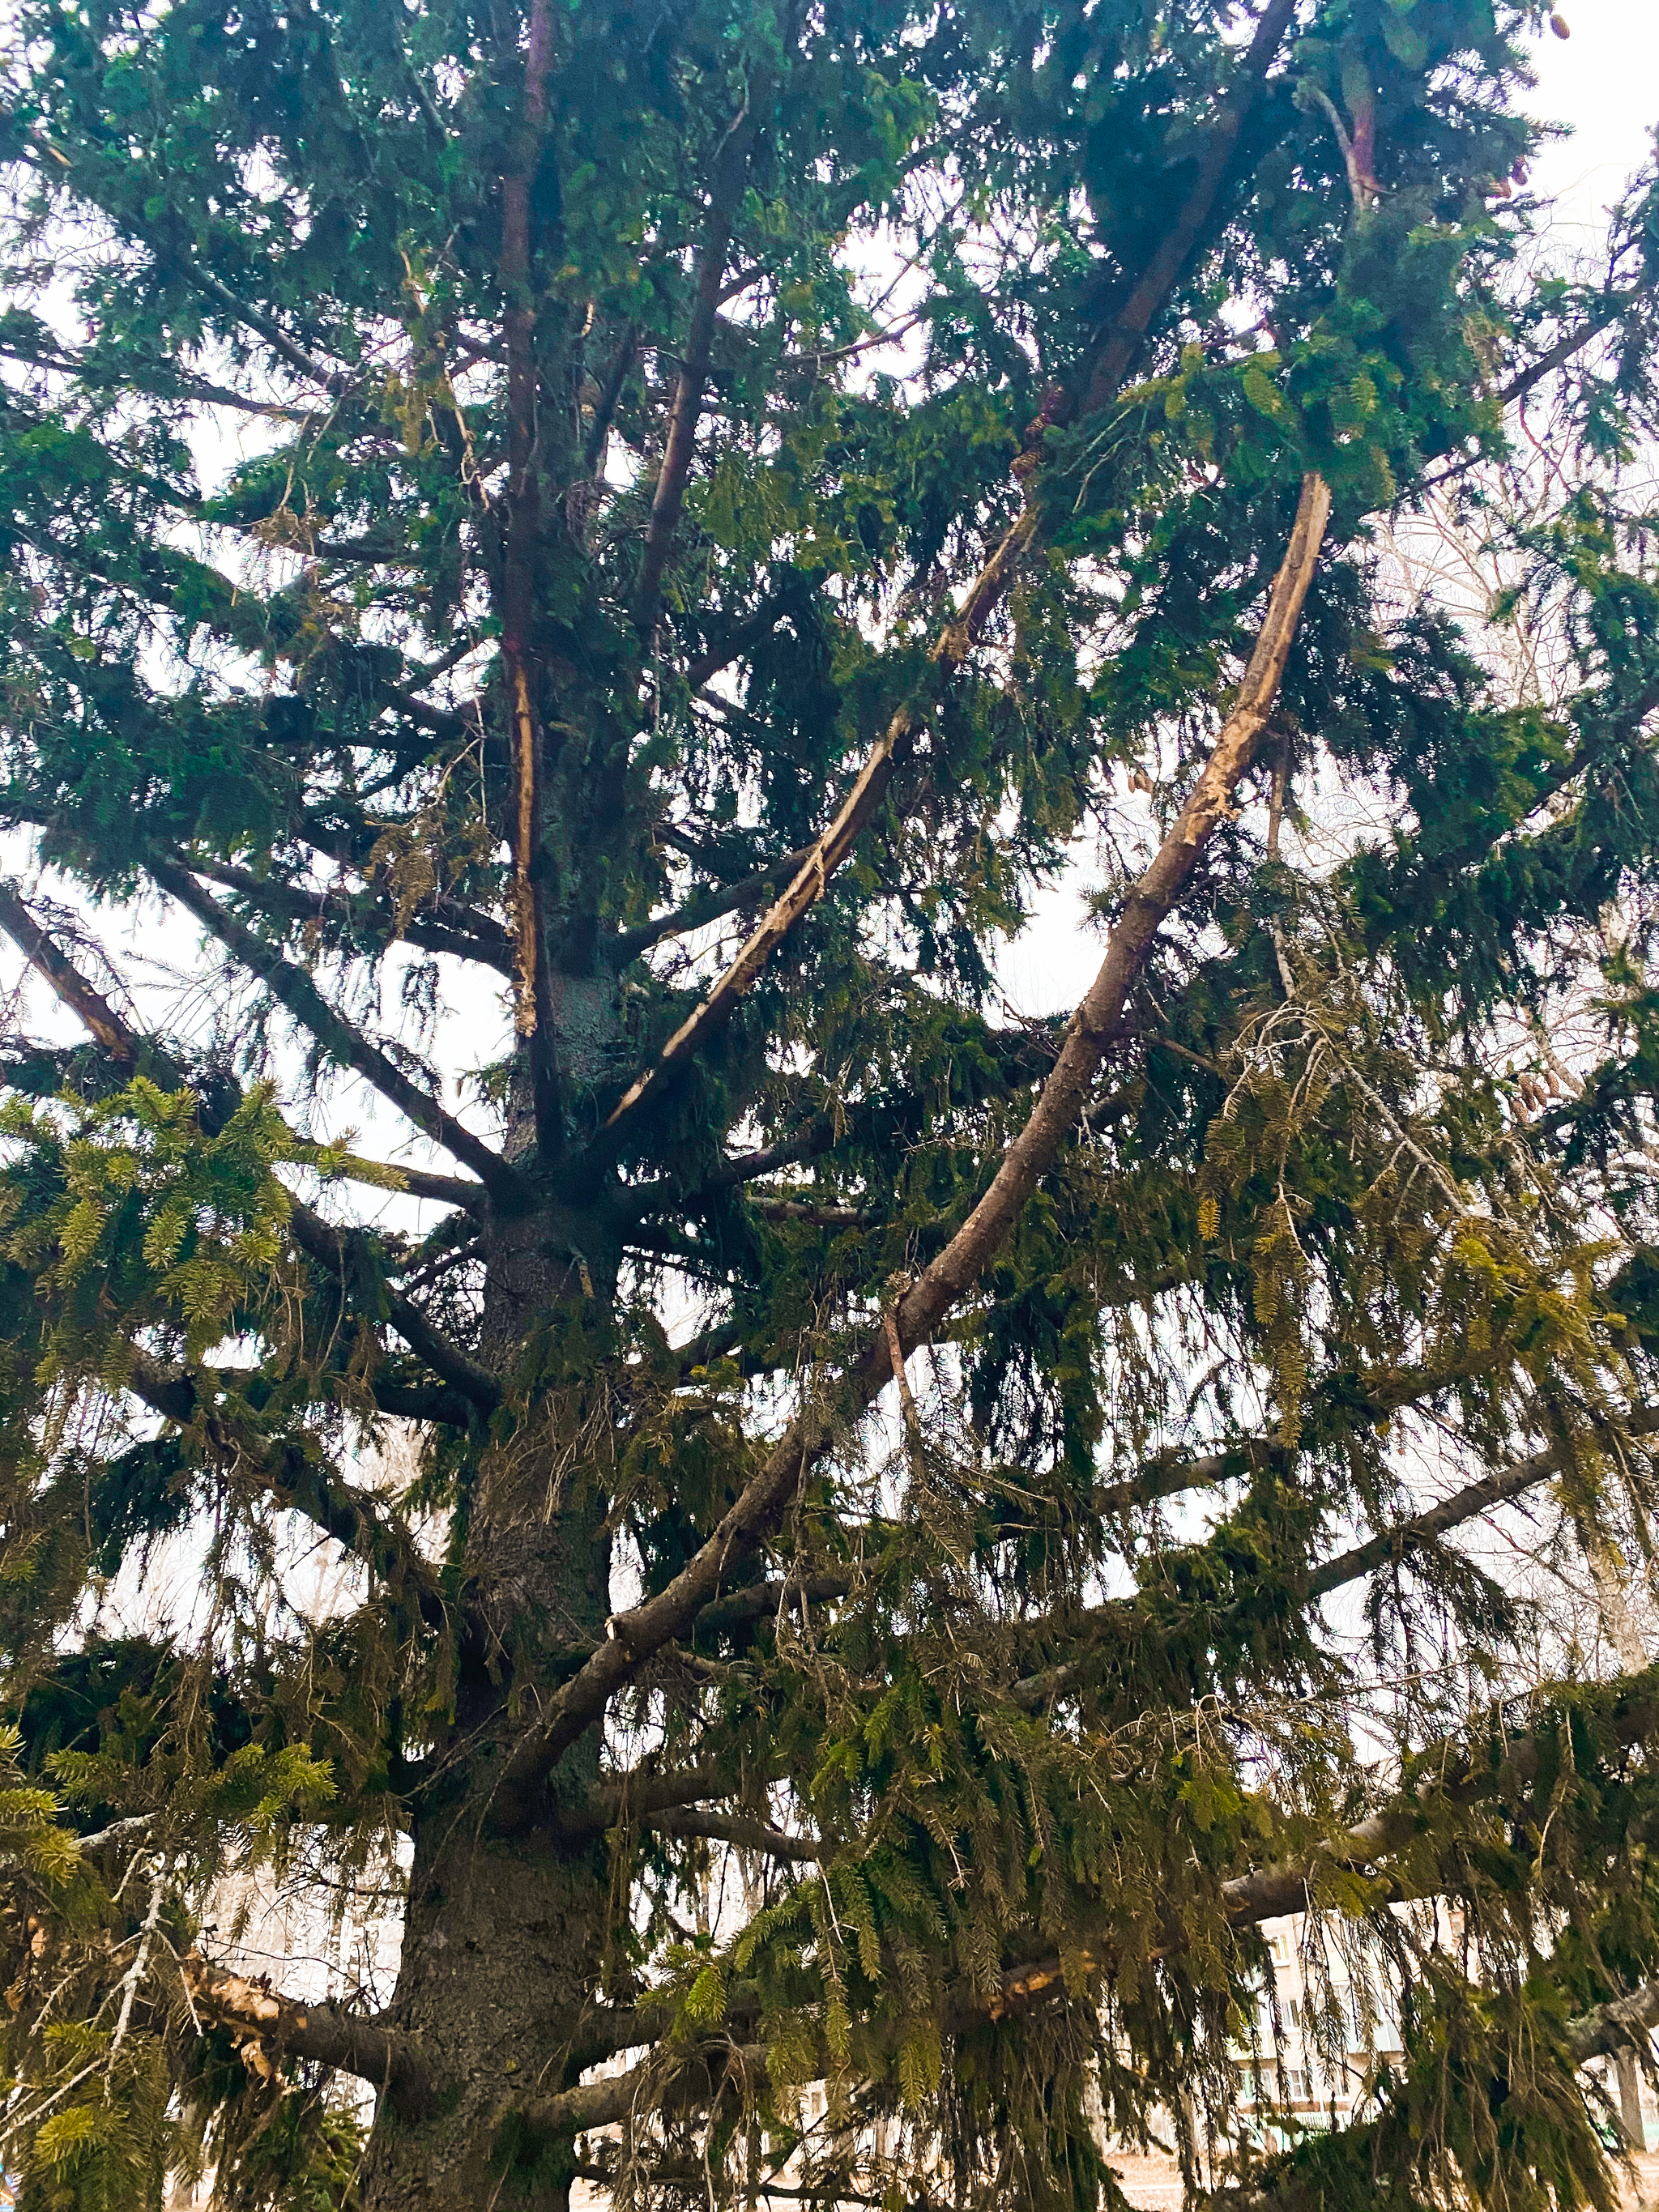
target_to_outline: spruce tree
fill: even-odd
[[[1169,2130],[1193,2187],[1260,2205],[1610,2206],[1609,2112],[1582,2067],[1659,2018],[1659,1680],[1615,1674],[1458,1534],[1507,1510],[1559,1562],[1638,1577],[1647,1557],[1659,1328],[1658,1006],[1645,967],[1659,894],[1659,591],[1638,463],[1654,419],[1659,197],[1638,184],[1595,270],[1560,276],[1528,245],[1527,54],[1544,12],[1509,0],[23,0],[6,67],[7,300],[0,330],[0,921],[27,980],[4,1042],[0,1282],[5,2154],[33,2207],[157,2206],[169,2171],[210,2167],[228,2204],[561,2212],[583,2176],[631,2203],[1091,2205],[1118,2201],[1100,2142]],[[1262,2074],[1263,1917],[1309,1905],[1348,1935],[1400,2028],[1341,2129],[1241,2126],[1241,2051]],[[247,1978],[210,1925],[217,1882],[252,1863],[312,1881],[319,1907],[392,1881],[402,1897],[397,1985],[380,2008]],[[1401,588],[1383,540],[1436,498],[1501,551],[1514,587],[1484,613],[1547,642],[1548,670],[1515,684],[1484,630]],[[998,963],[1040,896],[1085,872],[1099,972],[1069,1018],[1015,1015]],[[170,1559],[198,1601],[139,1630],[108,1601]],[[307,1613],[298,1561],[320,1547],[347,1596]],[[1549,412],[1538,499],[1504,502]]]

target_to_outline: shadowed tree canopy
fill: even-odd
[[[0,1176],[0,1846],[8,2163],[32,2208],[158,2207],[167,2172],[210,2166],[226,2205],[562,2212],[579,2179],[649,2207],[791,2201],[1067,2209],[1119,2202],[1101,2141],[1170,2132],[1193,2188],[1252,2206],[1610,2207],[1605,2116],[1580,2066],[1659,2017],[1659,1680],[1613,1672],[1550,1594],[1583,1567],[1613,1605],[1646,1559],[1659,1389],[1659,1006],[1647,978],[1659,896],[1659,587],[1638,461],[1654,426],[1659,200],[1638,179],[1595,265],[1556,275],[1529,240],[1526,56],[1542,11],[1489,0],[185,0],[23,2],[4,71],[5,307],[0,316],[0,926],[10,946]],[[1346,2126],[1312,2137],[1240,2128],[1238,2056],[1259,2033],[1264,1917],[1315,1902],[1369,1947],[1400,2034]],[[396,1984],[319,2003],[218,1944],[213,1899],[252,1863],[334,1912],[393,1896]],[[1062,878],[1092,903],[1048,902],[1098,969],[1073,1012],[1017,1012],[1004,951]],[[1431,508],[1508,579],[1474,610],[1408,585],[1399,549]]]

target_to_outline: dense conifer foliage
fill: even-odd
[[[1504,0],[27,0],[6,68],[7,301],[0,325],[0,922],[15,953],[0,1164],[0,1620],[7,1710],[0,1909],[9,2162],[33,2207],[148,2207],[192,2162],[228,2204],[554,2212],[583,2177],[634,2203],[1095,2205],[1115,2197],[1101,2142],[1163,2130],[1198,2191],[1256,2206],[1610,2204],[1609,2112],[1580,2066],[1659,2016],[1659,1705],[1620,1588],[1648,1558],[1656,1400],[1659,589],[1638,463],[1653,421],[1659,202],[1638,179],[1598,263],[1563,275],[1528,242],[1527,58],[1544,15]],[[1334,2132],[1242,2126],[1240,2053],[1262,2048],[1263,1917],[1313,1901],[1371,1965],[1332,2049],[1398,2043]],[[336,1911],[391,1892],[402,1935],[394,1987],[306,2003],[283,1960],[252,1980],[214,1901],[253,1862]],[[1067,872],[1091,887],[1098,975],[1069,1018],[1013,1010],[1005,948]],[[1406,586],[1398,549],[1432,500],[1506,586],[1473,610]],[[1621,1675],[1548,1597],[1584,1565],[1624,1625]],[[1498,1524],[1535,1557],[1523,1575],[1465,1539]]]

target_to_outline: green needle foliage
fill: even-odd
[[[1659,1704],[1621,1589],[1647,1572],[1659,1383],[1658,575],[1641,483],[1659,408],[1659,192],[1638,179],[1593,268],[1550,275],[1525,195],[1527,55],[1543,12],[1508,0],[21,0],[5,68],[0,396],[0,923],[15,955],[0,1109],[0,1980],[6,2162],[32,2212],[159,2206],[169,2173],[206,2174],[227,2206],[561,2212],[584,2177],[636,2205],[753,2204],[779,2177],[809,2201],[1075,2208],[1120,2202],[1104,2141],[1171,2142],[1193,2190],[1243,2207],[1609,2208],[1608,2107],[1582,2066],[1659,2007]],[[1312,1904],[1347,1947],[1374,2035],[1310,1965],[1315,2042],[1376,2045],[1351,2124],[1316,2135],[1238,2109],[1286,2095],[1263,2039],[1264,1917]],[[394,1980],[337,1996],[238,1972],[229,1899],[254,1881],[297,1892],[321,1942],[391,1896],[402,1932]],[[998,963],[1048,891],[1083,879],[1103,969],[1076,1019],[1015,1015]],[[1488,581],[1472,602],[1413,563],[1430,503]],[[1583,1569],[1603,1592],[1625,1674],[1557,1595]],[[1459,1540],[1498,1513],[1509,1550]]]

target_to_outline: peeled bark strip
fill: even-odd
[[[542,527],[536,337],[538,319],[530,225],[531,190],[547,128],[546,82],[554,53],[550,0],[532,0],[528,23],[523,102],[515,160],[502,182],[501,271],[507,302],[502,327],[507,362],[508,469],[501,569],[501,659],[507,689],[514,789],[512,908],[515,954],[515,1028],[528,1042],[536,1126],[544,1148],[556,1146],[558,1111],[553,1054],[552,997],[538,863],[542,842],[544,744],[536,638],[536,582]]]

